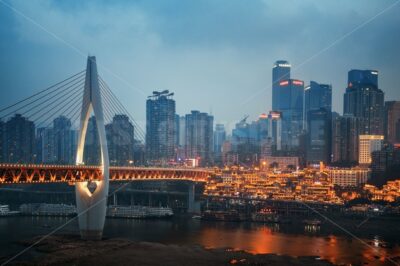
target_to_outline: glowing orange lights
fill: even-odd
[[[101,181],[103,176],[101,167],[85,166],[63,165],[58,166],[50,165],[29,165],[7,164],[0,164],[0,184],[36,183],[63,182],[74,184],[75,182],[94,181]],[[210,174],[209,171],[201,169],[188,169],[166,168],[113,167],[110,167],[110,181],[147,179],[166,180],[166,179],[175,180],[188,180],[198,182],[205,182]]]
[[[298,85],[303,86],[304,82],[303,84],[303,81],[298,80],[294,80],[291,82],[295,85]]]
[[[289,83],[289,81],[287,80],[283,81],[282,81],[278,84],[281,86],[287,86]]]

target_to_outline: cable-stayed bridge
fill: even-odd
[[[133,146],[138,143],[144,143],[145,137],[144,132],[111,90],[103,79],[98,75],[95,57],[89,55],[86,69],[60,82],[18,102],[4,108],[0,109],[1,140],[6,145],[1,145],[0,184],[21,184],[66,182],[75,186],[77,207],[81,236],[86,239],[101,239],[105,220],[106,206],[110,181],[159,180],[181,180],[191,182],[205,182],[211,171],[206,169],[138,167],[132,167],[133,161],[124,159],[133,155]],[[34,153],[36,147],[32,147],[32,130],[33,136],[40,135],[39,147],[40,153]],[[124,129],[122,134],[113,131],[113,123]],[[189,188],[189,196],[194,197],[194,187],[192,184]],[[64,130],[75,126],[76,130]],[[3,132],[7,132],[8,136],[3,136]],[[75,137],[68,136],[75,133]],[[108,140],[114,145],[109,145]]]

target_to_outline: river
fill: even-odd
[[[324,230],[324,223],[321,227],[305,226],[301,224],[276,225],[269,225],[253,223],[234,223],[202,221],[184,217],[177,217],[170,220],[145,220],[107,219],[104,232],[106,238],[125,238],[136,241],[158,242],[166,244],[187,245],[199,245],[209,248],[229,248],[248,251],[255,254],[266,253],[283,254],[293,256],[318,256],[336,264],[369,265],[395,265],[386,258],[400,256],[400,247],[395,239],[388,240],[378,235],[361,239],[356,239],[346,234],[328,234],[329,230]],[[25,239],[29,239],[38,235],[44,235],[64,224],[71,218],[51,217],[0,217],[0,256],[10,255],[19,252],[24,247],[15,242]],[[60,229],[56,234],[78,234],[78,227],[76,219]]]

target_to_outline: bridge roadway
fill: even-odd
[[[93,181],[97,181],[102,180],[101,166],[56,165],[30,164],[0,164],[0,184],[18,184],[41,183],[49,183],[66,182],[72,184],[76,182]],[[207,178],[213,173],[213,170],[209,169],[175,168],[119,167],[110,167],[109,174],[110,181],[123,181],[146,180],[179,180],[197,182],[206,182]]]

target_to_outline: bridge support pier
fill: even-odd
[[[188,184],[188,208],[187,212],[190,213],[199,213],[200,211],[200,203],[195,201],[195,183],[192,182]]]
[[[84,161],[83,157],[84,153],[85,139],[88,126],[88,120],[93,111],[96,122],[97,131],[99,138],[101,157],[101,168],[102,179],[99,181],[77,182],[75,186],[77,208],[80,232],[83,239],[90,240],[101,240],[105,221],[107,201],[109,188],[109,161],[105,127],[101,97],[97,70],[96,59],[94,56],[88,56],[84,90],[80,120],[80,128],[78,142],[76,161],[76,165],[83,165]]]
[[[76,197],[77,211],[78,215],[79,225],[80,232],[82,239],[89,240],[101,240],[102,238],[106,214],[106,210],[108,194],[108,182],[100,181],[94,181],[89,184],[86,182],[80,182],[76,183],[75,187]],[[89,189],[92,186],[96,186],[95,192],[91,193]]]

